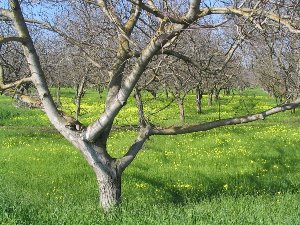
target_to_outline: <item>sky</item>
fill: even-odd
[[[49,18],[53,18],[55,13],[58,9],[58,6],[54,4],[39,3],[42,1],[29,0],[30,4],[25,4],[25,3],[21,5],[23,12],[27,18],[32,18],[37,19],[48,20],[46,21],[52,20]],[[8,9],[9,7],[9,1],[7,0],[0,0],[0,8]]]

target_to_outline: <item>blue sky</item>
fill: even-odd
[[[40,19],[41,20],[51,22],[52,18],[56,17],[54,15],[57,11],[62,10],[64,10],[59,6],[62,4],[54,3],[50,4],[46,4],[43,0],[28,0],[26,1],[31,3],[29,4],[22,4],[22,9],[25,15],[25,17],[30,18]],[[224,2],[228,2],[229,1],[211,0],[203,0],[201,3],[210,7],[218,7],[224,4]],[[9,6],[9,0],[0,0],[0,7],[3,8],[8,8]],[[216,19],[221,17],[219,16],[211,16]]]
[[[54,4],[46,4],[44,3],[34,4],[34,0],[31,0],[32,4],[22,4],[22,9],[26,16],[27,17],[38,19],[45,19],[46,16],[48,19],[53,18],[54,14],[57,10],[58,7]],[[6,9],[10,8],[9,7],[9,1],[7,0],[0,0],[0,7]]]

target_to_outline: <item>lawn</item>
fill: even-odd
[[[137,158],[125,172],[123,178],[122,206],[109,214],[104,214],[98,206],[98,188],[94,174],[78,151],[54,130],[43,113],[36,109],[14,108],[12,99],[0,95],[0,224],[179,224],[300,224],[300,134],[299,130],[300,120],[300,112],[293,113],[287,112],[275,115],[264,120],[242,125],[219,128],[205,132],[176,136],[155,136],[150,138]],[[220,103],[210,107],[206,106],[206,95],[203,104],[203,114],[197,114],[194,105],[194,93],[189,94],[186,100],[187,123],[205,122],[212,119],[225,118],[264,110],[274,105],[275,101],[257,89],[252,89],[242,93],[236,92],[229,96],[221,96]],[[162,125],[179,124],[178,110],[175,103],[165,110],[155,113],[171,101],[161,93],[156,100],[144,92],[146,115],[151,122]],[[94,90],[89,90],[83,100],[82,121],[86,123],[94,121],[103,109],[104,93],[100,97]],[[108,144],[111,153],[115,156],[121,156],[137,135],[132,128],[127,129],[114,130]],[[137,111],[132,97],[115,121],[116,125],[137,124]],[[64,110],[73,113],[75,108],[72,102],[73,93],[71,89],[64,89],[62,101]]]

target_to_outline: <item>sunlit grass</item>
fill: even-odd
[[[293,114],[288,112],[246,125],[225,127],[204,132],[178,136],[150,137],[141,153],[133,163],[125,172],[123,179],[123,202],[121,208],[108,215],[104,214],[98,207],[98,188],[94,174],[77,150],[52,129],[42,113],[37,110],[16,109],[11,105],[11,99],[1,97],[0,102],[0,193],[0,224],[214,224],[300,224],[299,188],[300,184],[299,113]],[[208,108],[204,102],[204,114],[195,114],[193,93],[186,99],[187,122],[194,123],[220,117],[224,118],[245,113],[263,110],[275,103],[261,92],[251,90],[241,95],[221,96],[220,114],[218,104]],[[137,134],[131,130],[120,130],[113,133],[108,145],[110,152],[115,156],[123,155]],[[83,121],[88,122],[88,115],[93,114],[95,120],[102,109],[104,98],[91,91],[92,100],[84,99],[86,105],[94,105],[84,108],[82,117]],[[177,107],[174,103],[170,108],[150,118],[154,122],[167,125],[173,122],[179,123]],[[133,98],[131,99],[118,119],[116,124],[137,123]],[[150,113],[156,107],[162,106],[170,100],[166,99],[153,100],[150,95],[144,94],[146,113]],[[72,98],[73,93],[69,91],[63,107],[73,108]],[[125,113],[130,113],[131,121],[124,121],[124,117],[130,117]],[[248,108],[241,106],[242,98]]]

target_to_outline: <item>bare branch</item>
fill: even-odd
[[[113,160],[111,158],[107,153],[107,152],[96,146],[92,146],[85,142],[81,141],[75,141],[79,136],[77,131],[73,131],[67,128],[68,120],[58,111],[53,99],[49,90],[41,64],[31,37],[21,10],[20,5],[18,0],[11,0],[10,2],[13,15],[13,21],[15,29],[19,35],[23,37],[27,40],[24,45],[23,43],[24,55],[28,63],[31,74],[31,79],[37,90],[39,94],[39,98],[44,106],[44,110],[48,117],[51,122],[55,127],[66,139],[70,141],[79,148],[87,160],[94,169],[96,164],[104,170],[109,170],[107,163]]]
[[[20,37],[24,37],[26,39],[26,43],[23,44],[24,55],[28,63],[31,75],[31,80],[36,87],[39,94],[40,99],[50,120],[59,131],[67,130],[64,126],[66,123],[60,115],[56,107],[49,91],[41,64],[31,37],[21,10],[20,6],[19,1],[15,0],[10,1],[11,8],[13,15],[12,19],[16,31]]]
[[[172,23],[181,24],[186,24],[186,23],[182,18],[178,18],[173,16],[167,15],[162,12],[156,7],[155,6],[152,1],[148,1],[149,3],[150,4],[141,3],[137,0],[128,0],[132,3],[136,5],[140,5],[141,8],[147,12],[152,14],[158,18],[162,20],[164,20],[168,21]]]
[[[107,3],[107,1],[103,0],[97,0],[98,5],[103,11],[110,20],[118,27],[122,30],[124,31],[124,27],[121,21],[121,20],[116,13]]]
[[[137,138],[134,143],[129,149],[127,153],[120,159],[119,160],[119,164],[118,164],[120,172],[121,171],[123,171],[134,159],[138,153],[142,148],[144,143],[147,139],[149,136],[149,132],[151,128],[152,127],[148,126],[141,129]]]
[[[120,32],[123,37],[129,42],[134,43],[129,37],[140,15],[140,9],[139,2],[141,1],[137,1],[138,3],[135,10],[134,11],[131,15],[128,20],[125,24],[123,24],[120,18],[110,5],[106,2],[108,1],[101,0],[97,0],[97,4],[111,21],[112,22],[114,23]],[[92,1],[86,0],[87,2],[91,2]]]
[[[201,70],[204,70],[202,63],[203,62],[198,62],[187,56],[177,51],[173,50],[165,50],[161,53],[168,55],[171,55],[177,58],[182,60],[187,63],[189,63],[195,67]]]
[[[68,42],[73,45],[78,47],[80,51],[84,53],[84,55],[87,59],[90,62],[95,66],[98,68],[102,69],[103,67],[91,57],[89,53],[85,50],[84,45],[84,44],[67,34],[51,24],[46,22],[38,21],[40,20],[29,19],[25,19],[26,22],[29,23],[38,25],[48,30],[56,33],[66,40]]]
[[[230,19],[225,19],[227,20],[220,21],[219,23],[213,24],[206,24],[202,25],[198,24],[194,26],[192,25],[190,28],[191,30],[200,29],[198,28],[211,29],[220,27],[224,25],[230,21]]]
[[[142,52],[140,56],[132,70],[132,71],[124,81],[122,88],[118,92],[113,100],[109,106],[96,122],[88,127],[86,131],[82,135],[82,139],[86,141],[95,142],[100,135],[103,131],[114,119],[124,105],[125,105],[128,98],[134,87],[138,81],[144,70],[154,55],[170,40],[176,36],[180,34],[185,27],[181,25],[178,29],[174,29],[173,32],[167,34],[165,33],[156,35],[145,48]]]
[[[0,44],[4,44],[10,42],[17,42],[24,43],[26,41],[23,37],[11,36],[3,37],[5,36],[0,36]]]
[[[275,107],[265,111],[255,114],[248,115],[244,116],[231,118],[227,119],[218,120],[211,122],[204,123],[195,125],[177,126],[166,128],[160,128],[158,127],[154,128],[150,131],[150,135],[171,135],[184,134],[202,131],[206,131],[212,129],[224,126],[234,125],[247,123],[259,120],[264,119],[268,116],[281,112],[288,110],[292,110],[300,105],[300,100],[294,102]]]
[[[135,6],[135,8],[134,12],[132,12],[129,18],[124,27],[125,31],[127,35],[130,35],[139,18],[141,11],[140,4],[139,4]],[[138,1],[141,2],[140,0]]]
[[[197,15],[198,11],[199,13],[199,9],[201,1],[202,0],[190,0],[190,5],[189,10],[187,14],[184,18],[185,21],[190,22],[191,22],[196,19]]]
[[[0,16],[5,17],[11,19],[13,16],[10,10],[5,9],[1,8],[0,9]]]
[[[4,66],[0,65],[0,91],[2,91],[13,88],[17,87],[24,83],[31,82],[32,82],[32,78],[31,77],[27,77],[8,84],[4,84],[4,72],[3,67]]]
[[[276,14],[272,12],[268,12],[262,9],[241,8],[208,8],[199,11],[198,18],[200,18],[207,15],[214,14],[230,14],[239,15],[247,18],[251,18],[254,16],[259,16],[267,18],[277,23],[285,26],[292,33],[300,33],[300,29],[294,26],[296,25],[292,24],[290,19],[286,19],[282,16]]]
[[[149,118],[149,117],[158,113],[168,108],[176,99],[174,98],[172,98],[169,103],[162,107],[158,109],[154,112],[149,113],[147,116],[148,120]]]

